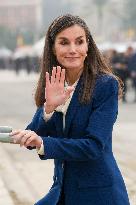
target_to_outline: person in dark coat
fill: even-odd
[[[134,90],[135,95],[134,98],[134,102],[136,102],[136,53],[134,53],[130,59],[128,63],[128,69],[129,69],[132,82],[132,83]]]
[[[43,56],[42,68],[35,96],[37,110],[31,122],[24,131],[17,130],[11,133],[14,143],[18,143],[22,146],[29,148],[36,148],[41,160],[54,159],[54,182],[48,194],[34,204],[36,205],[72,205],[76,204],[81,205],[129,205],[129,201],[125,185],[120,171],[118,167],[112,151],[112,134],[113,126],[117,118],[118,110],[118,97],[120,97],[122,92],[120,80],[114,75],[103,59],[97,47],[85,22],[79,17],[68,14],[55,19],[47,31]]]
[[[131,70],[130,72],[128,65],[129,67],[129,62],[131,58],[133,55],[134,51],[133,47],[129,46],[130,47],[127,47],[126,51],[122,54],[122,58],[121,62],[124,69],[123,68],[123,73],[121,74],[123,74],[121,78],[124,84],[124,90],[123,101],[126,102],[127,88],[127,81],[130,77],[131,79]]]
[[[124,91],[122,100],[124,101],[122,102],[126,102],[127,101],[126,97],[127,91],[127,81],[129,77],[128,63],[128,59],[129,57],[127,51],[124,53],[119,53],[115,52],[115,55],[114,53],[112,60],[111,58],[111,63],[115,74],[121,79],[124,85],[124,90],[122,91]]]

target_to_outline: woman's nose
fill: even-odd
[[[69,49],[71,53],[75,53],[76,51],[76,45],[75,44],[71,44],[70,47],[70,49]]]

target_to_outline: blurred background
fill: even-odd
[[[120,169],[123,175],[127,188],[130,199],[131,205],[136,205],[136,151],[135,147],[136,143],[136,0],[130,0],[58,0],[0,0],[0,125],[9,125],[16,129],[24,129],[31,120],[36,108],[34,101],[34,95],[39,73],[39,65],[43,50],[45,36],[49,25],[55,17],[67,13],[78,15],[86,21],[97,44],[97,45],[105,59],[113,69],[114,73],[120,77],[124,83],[124,94],[122,100],[119,101],[119,110],[118,119],[114,127],[113,136],[113,150]],[[36,201],[47,193],[52,183],[53,168],[53,164],[52,160],[44,161],[40,161],[35,151],[31,151],[21,148],[17,145],[5,144],[0,143],[0,205],[31,205]]]

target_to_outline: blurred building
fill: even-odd
[[[61,15],[68,13],[72,13],[72,7],[74,4],[75,0],[58,0],[60,1],[56,0],[42,0],[42,19],[43,25],[43,29],[45,32],[50,24],[54,19],[55,18]]]
[[[5,26],[12,30],[27,28],[35,30],[39,30],[41,26],[42,20],[42,14],[41,10],[42,8],[41,0],[0,0],[0,26]]]

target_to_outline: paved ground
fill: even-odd
[[[52,160],[40,161],[35,151],[31,151],[21,148],[17,145],[5,144],[0,144],[0,205],[33,205],[33,203],[47,193],[50,186],[52,182],[53,164]],[[0,71],[0,125],[11,125],[14,129],[19,128],[23,129],[31,119],[35,109],[33,97],[35,87],[35,83],[37,79],[37,75],[33,74],[26,76],[24,72],[17,78],[13,73],[8,71],[4,72]],[[131,203],[131,205],[136,205],[136,151],[135,147],[136,143],[136,104],[132,104],[133,97],[133,93],[130,88],[128,98],[129,103],[123,105],[120,101],[119,108],[119,115],[118,120],[114,128],[113,139],[113,147],[115,155],[127,186],[128,191]]]

